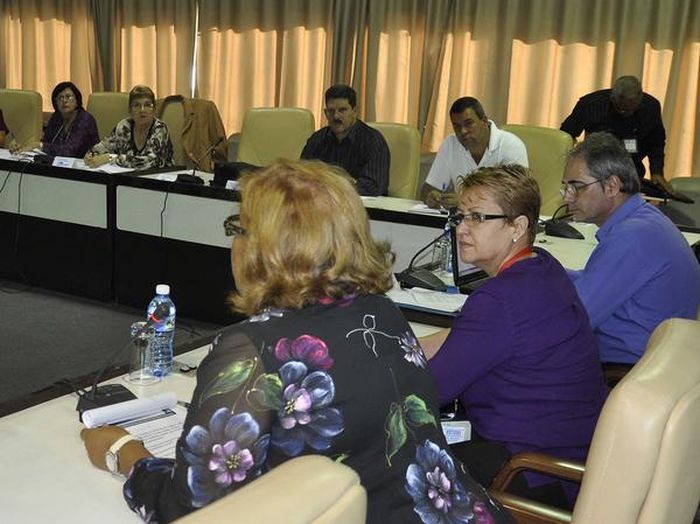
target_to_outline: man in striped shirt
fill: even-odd
[[[357,118],[356,107],[356,92],[348,85],[333,85],[325,92],[325,115],[329,125],[314,133],[308,140],[301,154],[301,159],[316,159],[343,167],[356,181],[356,187],[361,196],[377,196],[388,195],[390,155],[386,141],[380,133]]]

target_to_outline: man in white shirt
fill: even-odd
[[[523,142],[514,134],[499,130],[493,121],[488,119],[480,102],[474,97],[463,97],[456,100],[450,108],[450,118],[455,133],[447,137],[442,144],[437,154],[421,191],[421,199],[431,207],[436,208],[441,206],[450,207],[456,204],[456,192],[458,188],[458,177],[467,175],[481,167],[489,167],[507,164],[518,164],[528,168],[527,152]]]

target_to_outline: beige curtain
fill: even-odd
[[[313,0],[293,0],[281,2],[250,0],[202,0],[200,6],[200,33],[198,45],[197,88],[198,97],[211,99],[216,103],[228,132],[233,133],[240,131],[245,111],[250,108],[275,106],[304,107],[313,111],[318,125],[322,106],[322,94],[330,76],[331,38],[330,31],[332,2]]]
[[[50,97],[53,87],[61,81],[72,80],[82,92],[85,100],[91,91],[101,88],[100,77],[100,67],[94,31],[88,12],[88,4],[83,0],[56,0],[49,2],[38,0],[11,0],[3,2],[2,16],[2,68],[0,72],[0,85],[9,88],[36,90],[42,95],[44,111],[53,111]]]
[[[129,91],[134,85],[145,84],[152,88],[159,98],[174,94],[190,95],[190,86],[194,55],[194,44],[196,32],[195,21],[196,6],[194,0],[123,0],[117,4],[116,23],[115,31],[119,31],[119,36],[115,40],[120,48],[113,54],[120,62],[115,66],[117,87],[121,91]]]
[[[700,114],[698,107],[700,55],[700,3],[696,0],[648,0],[644,2],[629,0],[475,0],[454,2],[454,15],[443,38],[440,66],[432,92],[423,147],[434,151],[451,130],[447,113],[450,102],[459,96],[472,95],[480,99],[490,117],[498,123],[516,123],[557,128],[573,107],[579,97],[591,91],[609,87],[615,78],[624,74],[633,74],[641,78],[644,89],[661,101],[667,136],[665,177],[700,175],[698,125]]]

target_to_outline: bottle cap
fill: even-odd
[[[161,295],[169,295],[170,290],[170,286],[167,284],[158,284],[156,287],[156,294]]]

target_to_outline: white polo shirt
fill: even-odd
[[[426,183],[439,190],[446,190],[451,182],[455,192],[458,187],[458,177],[466,175],[481,167],[491,167],[506,164],[518,164],[528,168],[528,160],[526,148],[522,140],[510,132],[499,130],[493,121],[489,120],[490,130],[490,137],[488,146],[480,162],[476,163],[468,150],[462,145],[454,134],[448,136],[443,142],[439,149],[426,179]]]

